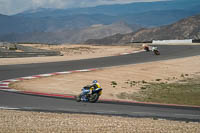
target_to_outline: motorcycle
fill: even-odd
[[[160,53],[157,47],[152,47],[152,51],[153,51],[155,55],[160,55]]]
[[[86,87],[85,85],[82,89],[82,93],[77,96],[76,97],[76,101],[78,102],[82,101],[94,103],[98,101],[99,98],[102,93],[102,88],[99,88],[95,89],[88,85]],[[89,89],[93,91],[89,94],[86,94],[85,96],[84,91],[85,90],[89,90]]]
[[[145,46],[144,49],[146,52],[149,52],[150,50],[148,46]]]
[[[143,44],[142,46],[146,52],[149,52],[150,50],[148,45],[147,44]]]

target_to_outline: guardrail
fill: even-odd
[[[153,40],[152,44],[192,44],[192,39],[185,39],[183,40]]]
[[[14,58],[19,57],[17,58],[22,57],[32,57],[47,56],[56,56],[61,55],[61,53],[57,51],[53,51],[51,52],[0,52],[0,58]]]

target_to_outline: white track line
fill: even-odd
[[[8,85],[10,83],[8,82],[0,82],[0,85]]]
[[[27,76],[29,77],[20,77],[23,79],[33,79],[37,77]]]
[[[62,74],[69,74],[73,72],[67,71],[63,72],[57,72],[55,73]]]

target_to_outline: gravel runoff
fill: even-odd
[[[181,121],[173,121],[161,119],[156,120],[149,118],[133,118],[114,116],[87,115],[83,114],[72,114],[54,113],[34,112],[20,111],[8,110],[0,109],[0,133],[19,133],[23,132],[30,133],[36,133],[40,132],[45,133],[54,133],[52,132],[59,133],[200,133],[200,123],[196,122],[189,122],[189,123]]]

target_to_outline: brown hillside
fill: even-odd
[[[193,39],[197,40],[200,39],[200,15],[196,15],[198,16],[194,16],[187,18],[183,19],[173,24],[160,27],[153,28],[147,29],[142,29],[136,32],[125,34],[116,39],[116,36],[111,36],[106,38],[95,40],[89,40],[85,43],[102,44],[107,44],[120,43],[139,42],[143,42],[155,40],[159,40],[178,39]]]

